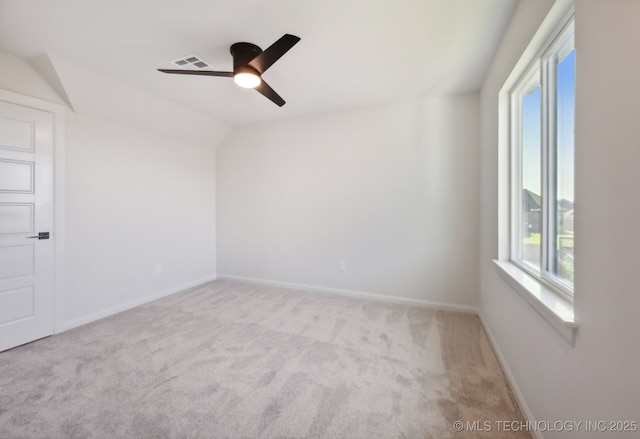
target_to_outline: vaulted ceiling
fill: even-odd
[[[0,50],[34,62],[46,54],[51,58],[54,69],[59,65],[69,66],[163,99],[215,120],[232,124],[247,124],[438,94],[472,91],[479,88],[518,0],[143,0],[0,0]],[[218,70],[232,70],[229,45],[242,41],[255,43],[264,49],[285,33],[301,36],[301,41],[265,73],[264,78],[287,102],[281,109],[254,91],[239,88],[228,78],[167,75],[157,72],[157,68],[172,68],[171,61],[194,53]],[[73,88],[73,76],[58,72],[61,88]],[[87,94],[91,85],[84,83]]]

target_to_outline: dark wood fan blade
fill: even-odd
[[[254,89],[263,95],[279,106],[282,107],[285,103],[284,99],[277,94],[263,79],[260,84]]]
[[[290,34],[286,34],[261,53],[254,58],[249,63],[249,65],[257,70],[262,74],[274,63],[296,44],[300,41],[299,37]]]
[[[202,70],[193,70],[171,69],[159,69],[157,70],[164,73],[173,74],[195,75],[210,76],[229,77],[233,77],[233,72],[212,71]]]

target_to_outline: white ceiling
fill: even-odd
[[[437,94],[478,90],[517,0],[54,0],[0,0],[0,50],[30,60],[46,53],[182,105],[192,110],[230,124],[246,124]],[[256,92],[239,88],[228,78],[167,75],[157,72],[156,68],[172,68],[170,61],[191,54],[197,55],[219,70],[232,70],[232,59],[228,50],[233,42],[246,41],[266,48],[286,32],[301,37],[301,41],[264,74],[264,78],[288,103],[281,109]]]

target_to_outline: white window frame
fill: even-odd
[[[518,81],[516,85],[510,92],[509,104],[510,120],[510,133],[511,180],[510,189],[511,196],[510,229],[510,240],[511,244],[510,253],[510,258],[512,262],[532,275],[538,277],[540,273],[538,269],[517,256],[522,255],[523,251],[522,244],[522,228],[516,225],[522,222],[521,214],[523,189],[520,184],[522,180],[522,117],[521,98],[529,93],[531,89],[542,85],[539,62],[535,62]]]
[[[556,158],[556,89],[555,66],[558,59],[564,58],[574,47],[574,21],[572,15],[558,34],[554,36],[543,54],[537,58],[519,79],[516,84],[510,91],[510,149],[512,163],[511,180],[511,237],[510,260],[529,274],[565,296],[568,300],[573,301],[574,286],[552,273],[550,265],[550,256],[555,245],[556,225],[552,218],[556,217],[556,189],[553,179],[557,165]],[[522,202],[522,126],[521,119],[522,111],[520,107],[521,99],[534,85],[540,85],[541,89],[541,179],[541,254],[540,267],[535,267],[520,257],[522,253],[522,220],[521,216]]]
[[[505,82],[499,94],[498,171],[498,238],[498,257],[494,262],[500,274],[528,304],[532,306],[559,334],[573,346],[575,342],[578,325],[574,315],[574,303],[570,293],[556,276],[541,276],[542,270],[548,266],[547,260],[541,261],[541,269],[540,273],[513,260],[512,255],[518,254],[514,248],[515,237],[512,230],[513,206],[520,208],[521,195],[514,201],[515,196],[512,186],[515,180],[511,145],[514,134],[512,128],[512,92],[537,68],[533,65],[549,65],[551,48],[559,48],[567,25],[573,22],[573,0],[556,0],[550,11]],[[551,244],[549,230],[550,223],[545,224],[543,219],[543,233],[541,243],[545,241],[545,248]],[[548,174],[543,174],[541,184],[548,185]],[[543,142],[548,140],[549,130],[542,132]],[[542,89],[541,100],[549,99]],[[542,148],[546,155],[549,149],[543,145]],[[543,113],[542,118],[550,118],[549,114]],[[547,63],[540,64],[546,56]],[[576,57],[576,69],[579,69]],[[543,156],[543,164],[547,157]],[[549,189],[545,186],[542,191]]]

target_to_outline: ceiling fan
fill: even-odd
[[[298,36],[286,34],[262,52],[260,47],[252,43],[240,42],[231,45],[230,52],[233,58],[233,72],[205,70],[157,69],[161,72],[172,74],[232,77],[237,85],[246,88],[253,88],[279,106],[283,106],[286,102],[260,77],[264,72],[296,44],[301,40]]]

